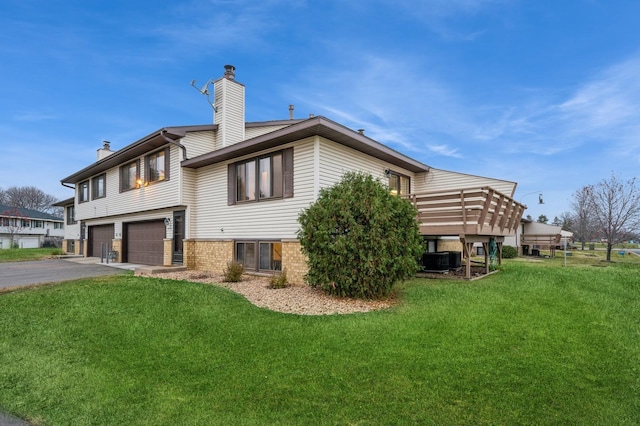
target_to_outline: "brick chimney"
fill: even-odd
[[[216,145],[217,149],[226,147],[245,140],[245,89],[244,85],[235,81],[235,67],[232,65],[224,65],[225,72],[223,76],[214,82],[214,123],[219,125],[216,137]]]

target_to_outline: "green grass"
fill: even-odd
[[[13,249],[0,249],[0,263],[5,262],[27,261],[36,260],[41,260],[64,254],[62,250],[54,248],[17,248]]]
[[[83,280],[0,295],[0,407],[38,424],[359,424],[527,424],[634,425],[640,423],[640,265],[616,262],[599,268],[586,263],[560,267],[556,258],[540,262],[506,261],[501,272],[479,281],[413,280],[398,287],[400,304],[391,310],[360,314],[313,317],[277,313],[255,307],[240,296],[215,286],[128,276]]]

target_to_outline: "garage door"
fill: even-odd
[[[107,256],[107,251],[112,247],[114,235],[114,225],[112,224],[107,225],[89,226],[88,229],[88,251],[87,256],[92,257],[100,257],[102,252],[102,256]]]
[[[20,248],[39,248],[39,238],[37,237],[18,237],[17,243]]]
[[[125,225],[126,233],[127,262],[148,265],[162,265],[164,254],[164,241],[166,234],[166,230],[163,219],[159,221],[155,221],[131,223]]]

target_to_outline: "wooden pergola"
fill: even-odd
[[[420,234],[427,236],[459,236],[463,246],[463,256],[466,267],[466,278],[471,279],[471,254],[474,243],[480,243],[484,246],[486,272],[489,273],[489,245],[492,239],[496,242],[498,253],[498,263],[502,258],[502,246],[505,236],[515,235],[522,216],[526,206],[506,195],[490,187],[483,187],[410,194],[409,198],[418,210],[418,221],[420,225]]]

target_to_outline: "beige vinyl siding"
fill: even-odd
[[[153,183],[138,189],[120,192],[120,166],[112,168],[106,172],[106,197],[76,204],[76,221],[85,220],[94,218],[105,217],[163,208],[180,204],[181,193],[180,178],[182,172],[179,162],[180,148],[170,145],[169,180]],[[143,179],[145,175],[144,155],[140,159],[140,175]]]
[[[187,132],[186,136],[182,138],[179,142],[186,147],[188,157],[191,158],[213,151],[215,144],[215,136],[214,131],[210,130],[209,131],[191,132]]]
[[[415,174],[411,172],[365,154],[323,138],[319,138],[319,188],[328,187],[338,182],[346,172],[355,171],[367,173],[387,184],[388,179],[384,172],[388,169],[411,178],[411,186],[414,187]]]
[[[419,174],[424,176],[421,176],[417,179],[413,190],[417,193],[445,190],[459,189],[489,186],[496,190],[505,194],[505,195],[512,196],[515,189],[516,183],[508,181],[479,176],[438,169],[432,168],[427,172]]]
[[[245,139],[249,139],[281,129],[290,126],[288,125],[270,125],[272,126],[251,127],[245,129]]]
[[[191,238],[191,235],[196,232],[196,227],[197,223],[194,221],[193,214],[193,206],[195,206],[197,202],[197,192],[196,188],[197,178],[197,170],[189,168],[182,168],[182,194],[181,205],[186,206],[185,210],[185,238]]]
[[[197,174],[197,204],[193,214],[196,232],[191,234],[191,238],[212,239],[272,239],[295,238],[299,226],[297,220],[299,213],[310,204],[313,199],[313,139],[309,139],[282,146],[278,150],[294,146],[294,196],[290,198],[248,203],[240,203],[231,206],[227,205],[227,163],[214,165],[198,169]],[[274,151],[270,150],[257,153],[251,156],[239,158],[233,162]]]

